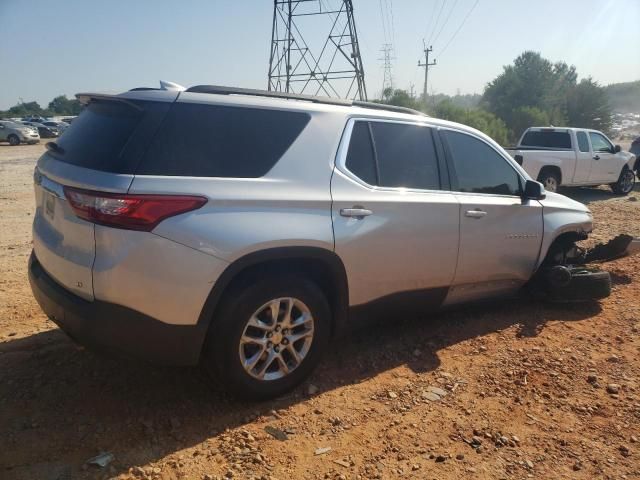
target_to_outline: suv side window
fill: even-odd
[[[358,121],[354,123],[346,160],[346,166],[349,171],[365,182],[370,185],[378,185],[378,177],[375,156],[371,139],[369,127],[369,122]]]
[[[414,125],[380,122],[371,122],[373,136],[379,175],[379,186],[391,187],[436,190],[440,188],[439,174],[437,158],[430,128]]]
[[[346,166],[351,172],[370,185],[395,188],[426,189],[440,189],[439,170],[436,152],[430,128],[415,125],[375,121],[371,122],[359,121],[354,124],[347,155]]]
[[[593,151],[595,152],[612,153],[614,149],[612,145],[603,135],[596,132],[588,132],[591,140]]]
[[[488,144],[472,136],[463,133],[447,130],[444,134],[451,156],[457,179],[457,187],[451,189],[463,192],[517,196],[521,195],[521,181],[520,177],[514,168]]]
[[[298,137],[311,119],[307,113],[290,111],[183,103],[178,102],[172,105],[136,173],[146,175],[243,178],[257,178],[266,174],[278,161]]]
[[[576,134],[579,150],[581,152],[590,152],[588,140],[586,133],[583,131],[578,131]]]

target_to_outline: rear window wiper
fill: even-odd
[[[46,148],[51,151],[63,155],[66,151],[55,142],[51,141],[46,143]]]

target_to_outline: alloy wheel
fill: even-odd
[[[301,300],[291,297],[271,299],[255,311],[247,321],[239,345],[239,355],[240,361],[245,371],[254,378],[265,381],[277,380],[283,378],[299,367],[309,353],[313,341],[314,329],[314,319],[309,308]]]

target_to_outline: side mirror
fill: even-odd
[[[614,153],[617,153],[621,151],[621,149],[620,145],[615,145],[614,149]]]
[[[530,180],[526,180],[525,187],[523,197],[526,199],[538,200],[542,200],[546,198],[546,194],[544,188],[542,184],[536,181]]]

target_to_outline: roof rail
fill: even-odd
[[[185,92],[214,94],[225,95],[244,95],[296,100],[307,101],[314,103],[343,106],[357,106],[357,107],[391,111],[399,113],[428,116],[422,112],[405,107],[354,100],[349,100],[326,97],[283,92],[220,86],[212,85],[198,85],[186,89]]]
[[[398,106],[394,105],[371,102],[354,100],[351,105],[365,108],[369,108],[373,109],[393,111],[394,112],[411,114],[415,115],[428,116],[426,113],[407,107]]]
[[[291,93],[240,88],[211,85],[199,85],[186,89],[186,92],[218,94],[223,95],[245,95],[300,100],[318,103],[345,106],[352,106],[352,101],[348,100]]]

